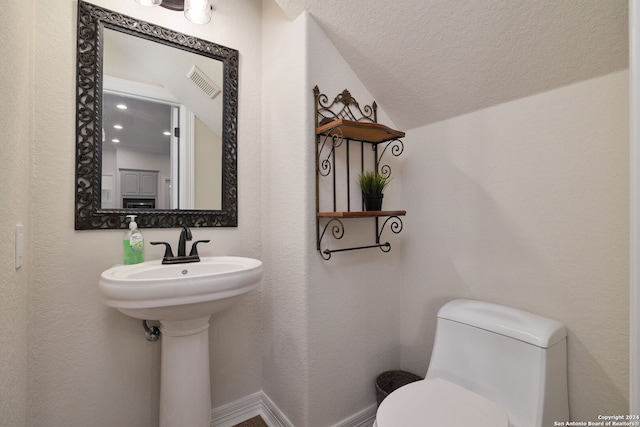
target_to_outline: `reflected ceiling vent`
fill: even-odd
[[[216,97],[222,90],[216,85],[213,82],[204,72],[194,65],[191,69],[187,74],[187,77],[197,86],[204,92],[206,96],[212,99]]]

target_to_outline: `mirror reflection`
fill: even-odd
[[[192,209],[221,210],[222,171],[222,62],[105,28],[103,62],[102,172],[101,207],[105,209]]]

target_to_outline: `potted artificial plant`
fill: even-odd
[[[365,209],[367,211],[380,211],[382,206],[383,191],[387,184],[391,181],[391,177],[388,175],[383,175],[375,171],[366,171],[359,175],[359,183],[362,191]]]

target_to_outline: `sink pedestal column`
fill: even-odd
[[[161,320],[161,379],[160,402],[160,427],[211,427],[211,403],[209,359],[209,345],[208,332],[210,315],[188,320]]]

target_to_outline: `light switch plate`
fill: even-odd
[[[15,231],[15,268],[18,269],[21,267],[23,259],[24,249],[24,239],[23,224],[17,224]]]

